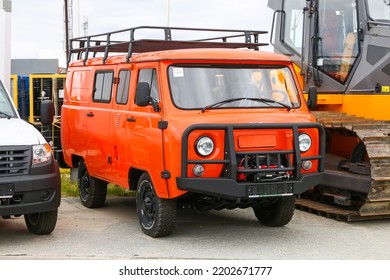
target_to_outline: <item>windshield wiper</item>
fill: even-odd
[[[208,105],[201,109],[201,111],[202,113],[209,109],[219,107],[227,103],[244,100],[254,101],[268,104],[269,103],[274,103],[279,105],[283,107],[288,109],[289,112],[292,108],[288,105],[271,99],[263,98],[252,98],[242,97],[240,98],[234,98],[228,99],[212,104]]]
[[[201,109],[201,111],[202,113],[209,109],[214,108],[216,108],[221,106],[225,104],[237,101],[245,100],[248,98],[242,97],[240,98],[234,98],[228,99],[221,101],[217,102],[213,104],[208,105]]]
[[[280,102],[279,102],[275,100],[264,98],[246,98],[247,100],[260,102],[265,103],[274,103],[279,105],[283,107],[288,109],[288,111],[289,111],[293,108],[288,105]]]
[[[3,115],[7,117],[7,119],[11,119],[12,117],[12,116],[4,112],[0,111],[0,115]]]

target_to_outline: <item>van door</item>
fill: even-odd
[[[87,132],[86,134],[87,150],[86,163],[90,175],[107,181],[107,178],[110,178],[111,170],[111,164],[112,158],[110,158],[109,131],[110,115],[112,103],[111,104],[114,73],[113,67],[109,68],[105,67],[106,68],[99,68],[94,74],[92,99],[86,112],[87,122],[86,128]]]
[[[67,162],[71,162],[72,155],[77,155],[86,158],[86,150],[87,146],[86,141],[86,114],[89,106],[93,76],[90,69],[84,68],[71,68],[67,76],[64,103],[61,114],[61,140],[64,156]]]
[[[150,86],[150,95],[155,105],[151,105],[144,107],[140,107],[134,104],[134,98],[132,98],[132,105],[129,114],[129,119],[133,120],[129,134],[127,158],[130,164],[137,168],[148,172],[154,184],[158,197],[167,197],[167,189],[166,180],[162,178],[162,173],[164,169],[163,156],[162,133],[161,124],[164,108],[162,102],[160,102],[162,92],[155,65],[151,63],[149,64],[144,63],[141,68],[135,69],[138,74],[137,82],[147,82]]]
[[[129,167],[126,161],[126,152],[127,144],[131,144],[131,142],[127,141],[128,127],[133,121],[128,120],[128,115],[130,103],[129,100],[129,92],[131,76],[132,76],[131,71],[128,66],[119,66],[118,72],[117,76],[118,80],[116,88],[114,89],[115,93],[112,103],[112,107],[109,127],[110,139],[110,152],[109,156],[112,162],[111,177],[110,181],[117,185],[128,188],[128,173]]]

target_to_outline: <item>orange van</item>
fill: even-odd
[[[259,222],[269,226],[284,226],[294,217],[295,197],[321,182],[323,177],[325,141],[324,131],[309,111],[290,60],[286,56],[258,51],[257,35],[261,32],[222,30],[230,35],[203,40],[189,41],[171,40],[173,28],[140,27],[119,31],[128,34],[129,41],[110,40],[116,32],[73,39],[71,52],[81,58],[68,66],[64,102],[62,109],[61,140],[65,160],[77,177],[82,205],[92,208],[104,205],[108,182],[135,191],[138,217],[143,233],[153,237],[166,236],[173,231],[177,206],[189,205],[201,211],[252,207]],[[135,33],[142,29],[163,30],[165,39],[135,39]],[[240,36],[245,38],[243,43],[226,40]],[[313,91],[310,102],[315,103],[315,92]],[[102,56],[89,57],[100,52]]]

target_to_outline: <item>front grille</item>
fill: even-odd
[[[237,170],[237,180],[240,181],[259,182],[289,180],[295,169],[292,162],[294,151],[292,150],[286,150],[282,151],[267,151],[247,153],[248,152],[236,152],[238,165]]]
[[[29,173],[30,164],[31,160],[31,148],[28,146],[11,146],[7,147],[0,147],[0,176],[20,175],[24,175]]]

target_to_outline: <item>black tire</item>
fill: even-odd
[[[55,210],[46,212],[27,214],[24,215],[25,222],[29,231],[34,234],[41,235],[50,234],[54,229],[57,223],[58,209]]]
[[[107,182],[96,178],[89,175],[87,168],[84,161],[80,161],[78,169],[78,181],[79,195],[82,203],[85,207],[90,208],[96,208],[101,207],[105,203],[107,192]]]
[[[138,181],[136,202],[137,206],[137,212],[142,231],[147,235],[153,237],[161,237],[168,236],[173,230],[175,225],[176,211],[176,204],[175,200],[163,199],[159,198],[156,194],[153,185],[149,176],[147,173],[143,173]]]
[[[290,222],[294,214],[295,206],[295,198],[291,196],[292,197],[281,197],[274,203],[265,207],[253,208],[255,214],[259,222],[267,226],[276,227],[284,226]]]

